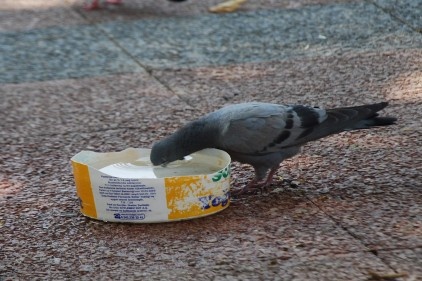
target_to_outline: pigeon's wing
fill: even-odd
[[[301,145],[309,141],[315,140],[341,131],[366,128],[373,126],[389,125],[395,122],[396,118],[388,117],[378,117],[377,111],[382,109],[389,104],[385,102],[381,103],[351,107],[338,108],[326,110],[317,108],[299,105],[286,106],[260,103],[252,104],[244,104],[244,108],[233,108],[224,120],[225,120],[220,140],[221,148],[244,154],[264,154],[279,151],[286,147],[297,146]]]
[[[378,103],[358,106],[329,109],[326,112],[326,119],[318,125],[309,129],[309,133],[305,136],[301,137],[296,141],[303,143],[321,138],[333,134],[348,130],[365,129],[376,126],[392,125],[397,119],[393,117],[378,117],[378,112],[384,108],[389,104],[386,102],[382,102]]]
[[[224,109],[219,113],[222,121],[222,128],[219,142],[220,148],[239,153],[248,154],[264,154],[278,151],[282,148],[301,144],[300,139],[305,137],[313,131],[313,128],[321,124],[327,117],[326,111],[322,109],[297,105],[280,105],[261,103],[249,103],[234,106]]]

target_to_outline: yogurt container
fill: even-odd
[[[229,206],[230,200],[230,157],[226,152],[215,149],[208,149],[202,150],[185,157],[184,160],[175,161],[165,166],[153,166],[149,159],[151,149],[129,148],[119,152],[101,153],[90,151],[83,151],[71,158],[77,193],[80,202],[81,214],[91,218],[106,221],[141,223],[164,222],[191,219],[209,215],[221,211]]]

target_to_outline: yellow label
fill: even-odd
[[[81,208],[81,212],[85,215],[92,218],[97,218],[97,213],[93,194],[88,166],[83,164],[77,163],[72,161],[72,163],[74,174],[76,188],[78,197],[79,197]]]
[[[214,182],[207,176],[186,176],[184,177],[165,178],[167,206],[169,210],[168,219],[172,220],[202,216],[209,214],[214,213],[227,207],[229,203],[228,187],[225,194],[222,187],[222,186],[227,181],[221,181],[217,184]],[[214,186],[211,188],[208,186]]]

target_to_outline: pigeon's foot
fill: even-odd
[[[260,182],[259,182],[255,180],[252,181],[241,189],[232,192],[230,193],[234,196],[238,196],[242,194],[252,193],[256,193],[260,190],[261,194],[265,191],[267,187],[271,185],[272,181],[272,178],[271,180],[267,180]]]
[[[277,181],[281,183],[281,184],[285,184],[291,187],[292,188],[297,188],[299,185],[299,181],[290,179],[286,179],[282,177],[280,177]]]
[[[277,166],[276,166],[272,168],[268,174],[266,179],[264,180],[259,181],[257,177],[244,187],[242,189],[231,192],[232,195],[236,197],[242,194],[249,193],[255,193],[260,190],[261,194],[266,190],[267,186],[268,187],[272,184],[274,176],[277,171],[279,167]],[[281,180],[279,181],[281,184],[286,183],[291,187],[297,187],[298,185],[295,181],[281,177]]]
[[[255,180],[252,181],[241,189],[231,192],[231,194],[235,197],[240,196],[238,195],[246,194],[251,193],[249,194],[254,194],[258,192],[262,193],[266,192],[267,188],[273,183],[272,176],[271,178],[264,181],[259,182]],[[282,178],[278,182],[278,183],[285,184],[289,185],[290,187],[295,188],[298,186],[297,182],[293,180]]]

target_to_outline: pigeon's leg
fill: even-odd
[[[266,188],[272,184],[273,179],[274,175],[277,171],[279,168],[279,166],[276,166],[272,168],[268,174],[268,175],[264,181],[259,181],[257,177],[256,177],[248,184],[243,188],[240,190],[233,192],[231,193],[236,196],[250,191],[259,189],[262,193]]]
[[[237,196],[242,194],[247,193],[250,191],[255,190],[261,188],[262,182],[258,182],[256,178],[255,179],[251,181],[245,186],[242,189],[231,192],[232,195]]]
[[[119,5],[123,3],[123,0],[106,0],[106,1],[108,4]]]
[[[87,10],[96,10],[100,9],[99,0],[91,0],[93,1],[89,4],[85,5],[84,9],[85,8]]]
[[[266,180],[263,184],[263,187],[264,189],[272,184],[273,180],[275,174],[279,168],[278,166],[275,167],[270,170],[270,171]],[[297,185],[294,181],[290,179],[286,179],[283,177],[281,181],[281,183],[286,183],[292,187],[297,187]]]
[[[264,187],[266,187],[270,185],[271,185],[271,184],[273,180],[274,175],[277,171],[279,168],[279,166],[276,166],[272,168],[268,174],[267,178],[264,183]]]
[[[259,189],[262,193],[265,189],[267,187],[272,184],[273,177],[277,170],[278,170],[279,166],[277,166],[272,168],[268,174],[267,178],[264,181],[260,181],[258,177],[256,177],[244,187],[240,190],[231,193],[234,195],[238,195],[252,191],[255,191]]]

